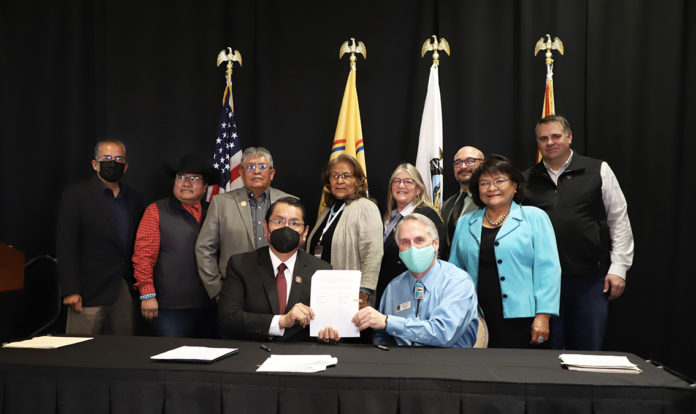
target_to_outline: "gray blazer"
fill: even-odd
[[[256,249],[249,200],[247,191],[244,187],[214,196],[210,205],[196,242],[196,258],[200,277],[210,298],[216,297],[219,293],[230,256],[240,253],[248,252]],[[272,203],[280,198],[294,196],[270,187],[270,202]]]

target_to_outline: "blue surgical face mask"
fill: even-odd
[[[426,271],[431,264],[436,253],[434,246],[432,244],[423,248],[419,248],[412,246],[407,250],[399,252],[399,256],[408,269],[413,273],[422,273]]]

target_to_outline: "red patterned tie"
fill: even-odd
[[[276,277],[276,282],[278,294],[278,298],[280,314],[283,315],[285,314],[286,305],[287,289],[287,283],[285,277],[284,272],[287,267],[283,262],[278,267],[278,271]]]

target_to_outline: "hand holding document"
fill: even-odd
[[[329,326],[337,330],[341,337],[359,337],[360,333],[358,328],[351,320],[359,308],[359,296],[361,272],[356,270],[319,270],[312,277],[312,281],[310,301],[310,305],[316,317],[310,322],[310,336],[317,337],[319,330]]]
[[[293,372],[308,373],[325,371],[327,366],[337,365],[337,358],[330,355],[270,355],[257,370],[257,372]]]
[[[577,354],[562,354],[558,356],[561,361],[561,365],[570,370],[590,372],[611,373],[619,373],[638,374],[642,372],[637,365],[630,362],[626,356],[597,355]]]
[[[43,349],[54,349],[94,339],[90,337],[65,337],[41,336],[27,340],[8,343],[2,346],[5,348],[20,348]]]

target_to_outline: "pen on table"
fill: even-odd
[[[385,351],[389,351],[389,347],[379,344],[374,344],[374,346],[381,350]]]
[[[272,352],[270,348],[270,347],[267,346],[263,344],[262,345],[261,343],[260,348],[270,353]]]

